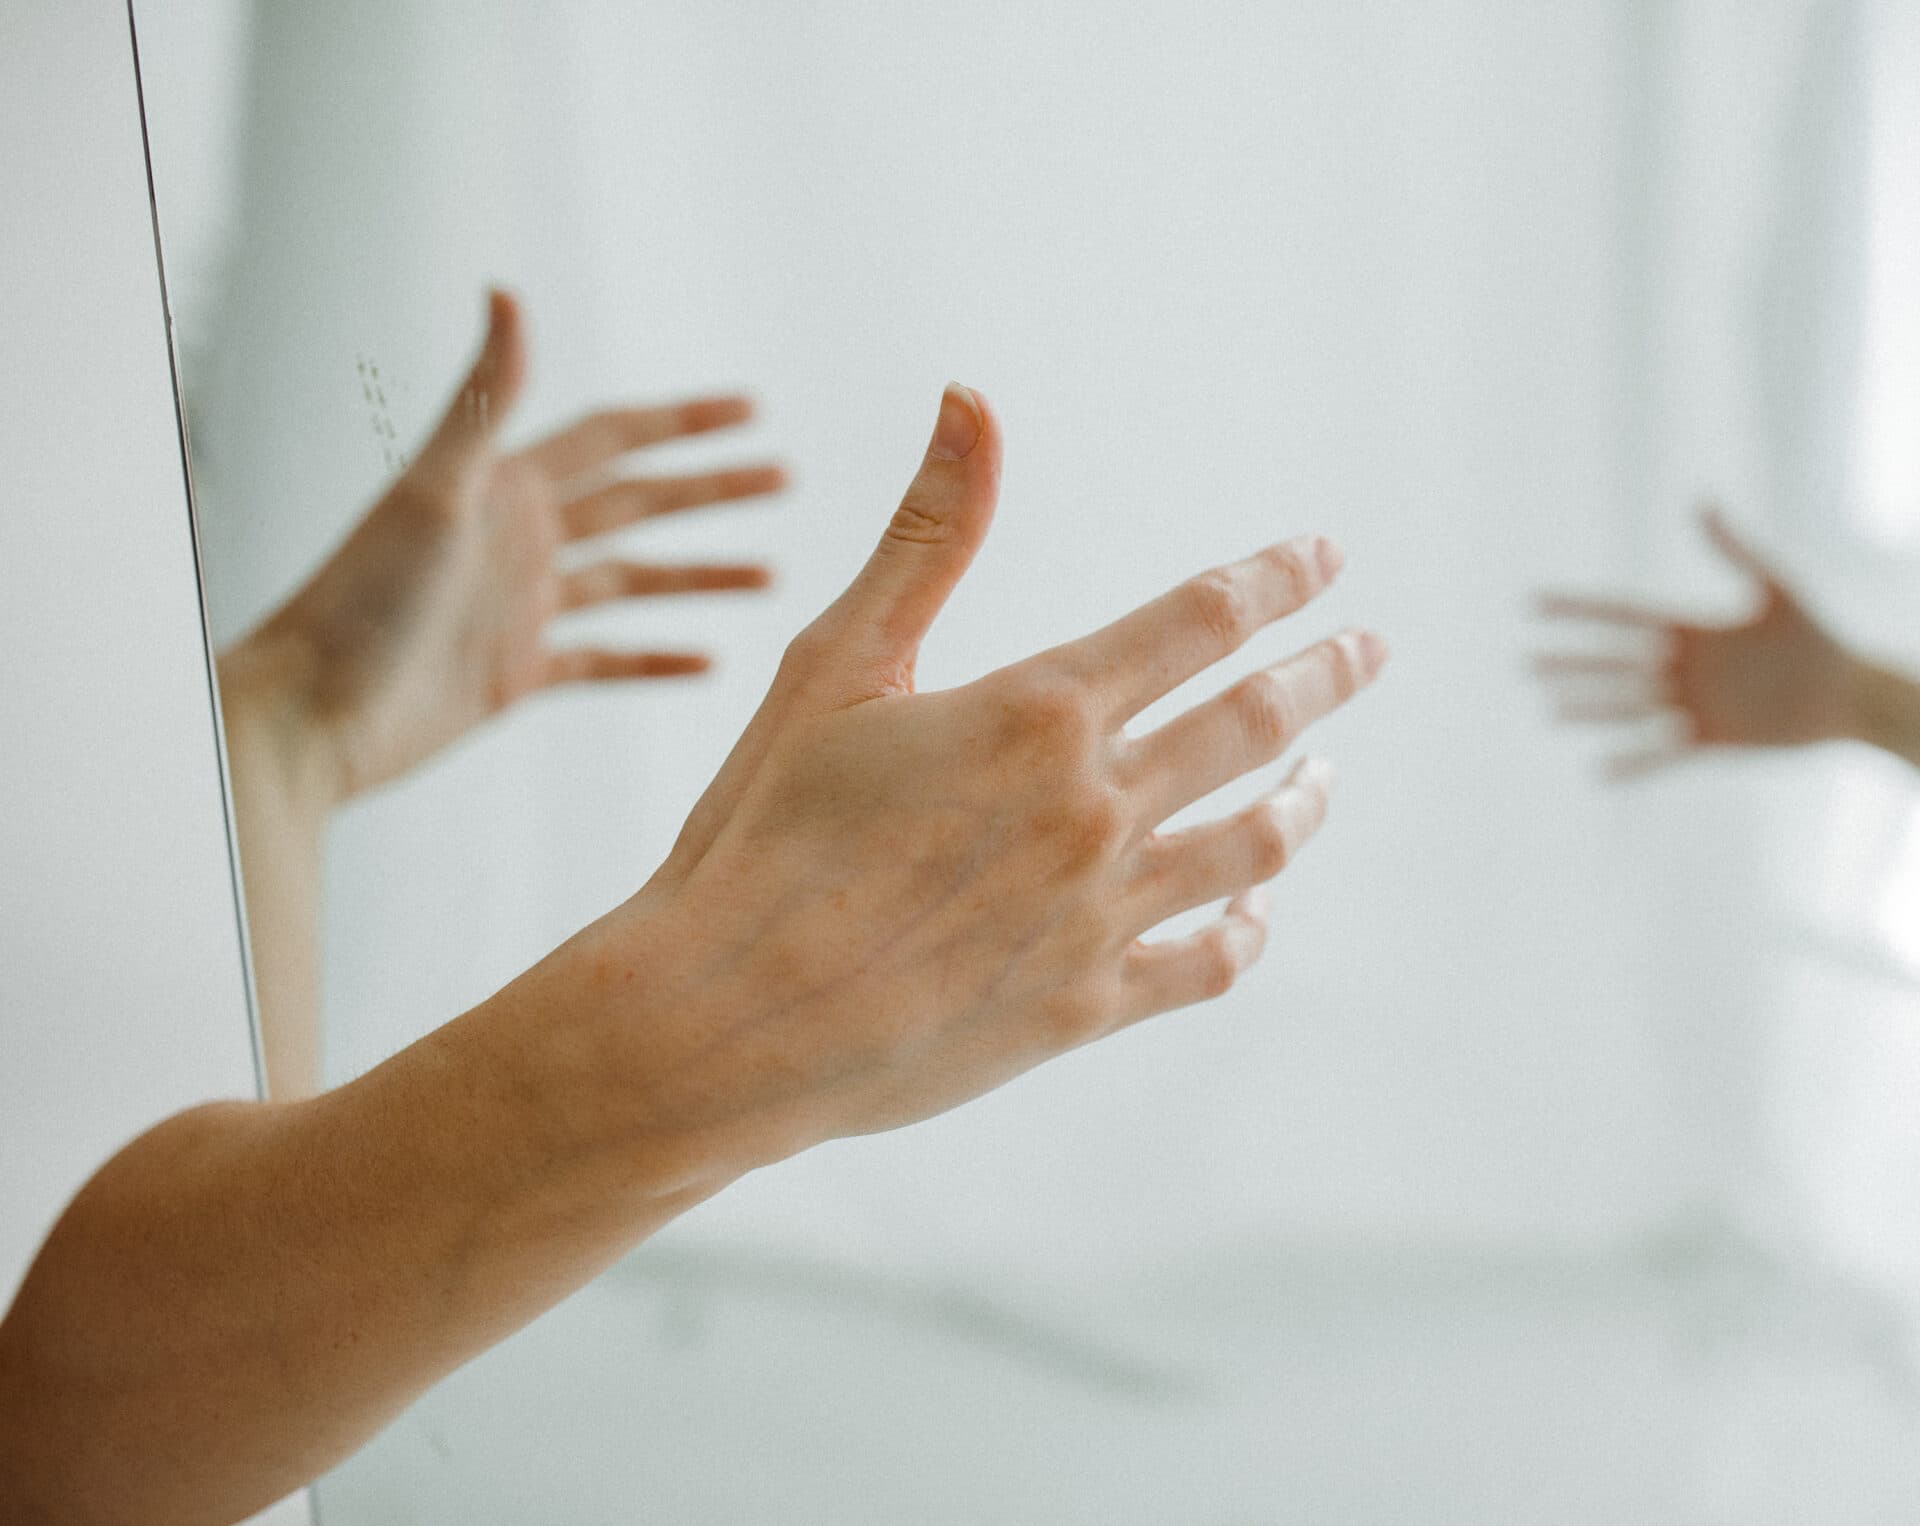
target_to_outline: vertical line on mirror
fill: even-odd
[[[264,1100],[267,1094],[266,1071],[237,834],[215,659],[211,643],[186,417],[166,272],[133,0],[126,0],[128,23],[157,274],[187,509],[187,520],[201,630],[230,875],[241,964],[243,991],[253,1055],[257,1098]]]
[[[242,990],[252,1051],[257,1099],[266,1100],[267,1082],[247,914],[215,659],[212,647],[185,407],[165,270],[165,260],[140,59],[134,0],[125,0],[154,246],[155,264],[174,405],[196,595],[200,615],[202,643],[227,850],[230,883],[241,966]],[[317,1493],[305,1486],[269,1509],[266,1518],[279,1521],[285,1508],[296,1499],[303,1505],[307,1526],[322,1526]]]

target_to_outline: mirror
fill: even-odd
[[[1703,761],[1609,789],[1583,736],[1556,729],[1526,661],[1541,587],[1615,587],[1729,618],[1749,593],[1700,541],[1691,505],[1711,492],[1847,638],[1897,661],[1913,640],[1916,379],[1915,6],[1888,0],[1733,5],[1360,0],[1280,6],[768,5],[225,4],[139,8],[151,135],[216,639],[232,643],[302,584],[419,452],[478,345],[488,285],[516,293],[532,360],[508,436],[529,443],[605,402],[751,392],[756,423],[647,450],[620,469],[679,476],[784,460],[789,490],[632,525],[561,556],[775,566],[773,590],[613,600],[555,625],[566,645],[715,654],[698,681],[575,685],[534,697],[332,815],[322,884],[324,1077],[338,1083],[471,1005],[642,883],[745,723],[791,635],[846,584],[912,470],[943,382],[979,384],[1005,421],[1006,489],[992,539],[923,653],[922,684],[948,686],[1107,621],[1185,574],[1298,530],[1334,536],[1350,570],[1301,630],[1376,623],[1399,654],[1380,692],[1315,732],[1342,779],[1325,839],[1276,887],[1276,945],[1226,1001],[1133,1030],[922,1127],[821,1148],[753,1176],[675,1223],[547,1318],[450,1378],[321,1486],[327,1523],[491,1518],[860,1521],[1499,1520],[1878,1520],[1920,1487],[1912,1286],[1920,1263],[1920,822],[1905,768],[1857,747]],[[251,886],[280,873],[269,849],[244,863]]]

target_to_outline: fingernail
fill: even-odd
[[[983,430],[983,419],[973,392],[956,382],[949,383],[943,395],[940,411],[929,454],[939,459],[956,460],[965,458],[977,444]]]
[[[1378,674],[1392,654],[1387,642],[1375,632],[1366,631],[1361,633],[1359,641],[1369,678]]]
[[[1345,564],[1345,557],[1340,547],[1330,540],[1320,536],[1316,541],[1316,553],[1322,577],[1329,582],[1339,575]]]

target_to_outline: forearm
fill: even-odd
[[[600,1014],[590,1019],[591,960],[557,958],[351,1084],[299,1103],[211,1105],[171,1119],[126,1148],[86,1187],[57,1225],[0,1331],[0,1515],[13,1522],[228,1522],[262,1507],[346,1457],[432,1382],[579,1287],[631,1245],[730,1179],[703,1150],[640,1121]]]
[[[1852,663],[1850,735],[1895,755],[1920,768],[1920,684],[1897,672],[1858,659]]]
[[[339,792],[310,736],[308,719],[300,702],[299,653],[258,634],[222,655],[219,667],[225,735],[263,1052],[271,1098],[291,1101],[319,1091],[321,1074],[319,926],[325,832]]]

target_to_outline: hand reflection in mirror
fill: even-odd
[[[1533,665],[1554,696],[1557,716],[1568,723],[1617,727],[1665,721],[1672,731],[1665,739],[1633,743],[1610,759],[1607,770],[1616,778],[1640,777],[1710,750],[1799,747],[1829,741],[1862,740],[1920,767],[1920,683],[1859,656],[1830,634],[1782,574],[1734,530],[1717,506],[1702,509],[1702,528],[1717,551],[1752,588],[1754,604],[1745,618],[1722,624],[1697,622],[1632,601],[1559,592],[1543,595],[1539,611],[1549,619],[1592,623],[1628,645],[1540,654]]]
[[[553,623],[565,614],[621,600],[686,593],[764,589],[772,579],[764,563],[657,564],[610,555],[563,571],[562,549],[661,515],[775,493],[788,480],[782,466],[761,462],[689,476],[607,476],[628,452],[748,422],[752,402],[732,394],[597,412],[519,451],[503,451],[499,438],[523,389],[528,361],[523,317],[511,295],[491,292],[482,352],[422,451],[325,564],[274,614],[220,656],[219,670],[270,1086],[274,1097],[304,1096],[319,1086],[317,919],[319,838],[331,809],[416,767],[477,726],[533,693],[560,684],[673,678],[704,672],[712,661],[705,651],[614,650],[552,643]]]

